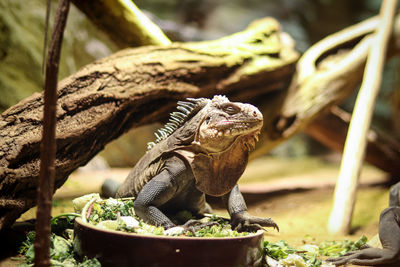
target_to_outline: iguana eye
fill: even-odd
[[[232,115],[238,113],[240,110],[241,109],[233,105],[229,104],[228,104],[226,105],[225,105],[222,107],[223,111],[230,115]]]
[[[209,124],[209,123],[211,119],[211,117],[209,116],[205,119],[205,123],[208,124]]]

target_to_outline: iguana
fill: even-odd
[[[240,230],[244,227],[255,226],[259,227],[264,226],[278,228],[277,224],[270,218],[259,218],[249,214],[243,197],[238,188],[237,182],[247,165],[249,153],[254,147],[263,123],[263,117],[259,110],[253,105],[229,101],[227,97],[216,95],[212,99],[200,98],[189,98],[185,101],[178,101],[177,110],[170,114],[169,122],[156,133],[156,141],[148,144],[148,150],[131,171],[122,185],[118,188],[117,197],[135,197],[134,206],[135,213],[146,222],[156,225],[160,225],[167,229],[176,226],[167,215],[184,210],[188,210],[193,214],[212,213],[211,208],[205,200],[205,195],[222,197],[230,216],[231,225]]]

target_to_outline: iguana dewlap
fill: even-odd
[[[177,111],[172,113],[169,122],[161,129],[156,134],[157,139],[155,143],[149,143],[149,149],[132,170],[117,192],[117,197],[124,197],[135,196],[134,208],[137,215],[146,221],[150,223],[168,228],[175,226],[166,215],[184,210],[188,210],[195,214],[211,213],[210,207],[205,200],[205,194],[213,196],[221,196],[225,202],[230,215],[233,226],[253,224],[278,227],[270,218],[262,218],[254,217],[248,214],[245,202],[238,188],[237,183],[247,164],[249,152],[254,148],[263,123],[263,116],[257,108],[249,104],[231,102],[224,96],[216,96],[212,99],[198,98],[178,102]]]

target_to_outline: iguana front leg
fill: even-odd
[[[146,183],[138,193],[134,202],[135,213],[142,219],[150,224],[163,226],[166,229],[176,226],[163,212],[172,213],[182,210],[188,210],[196,214],[196,212],[200,213],[212,211],[210,206],[206,204],[204,194],[196,189],[192,172],[189,166],[187,166],[186,162],[177,156],[172,156],[166,159],[160,172]],[[127,188],[120,188],[118,196],[120,197],[129,195],[132,190],[128,181]],[[190,226],[183,225],[183,228],[189,228]]]
[[[245,231],[257,229],[262,229],[262,227],[273,227],[279,231],[278,225],[270,218],[262,218],[250,215],[247,211],[247,207],[243,197],[239,190],[238,185],[234,185],[236,186],[228,193],[222,197],[223,200],[226,206],[231,218],[231,224],[233,228],[239,231]]]
[[[171,180],[171,174],[168,170],[164,170],[149,181],[142,189],[138,194],[134,202],[134,208],[135,212],[140,218],[149,223],[153,225],[157,225],[162,226],[166,229],[176,226],[158,207],[161,206],[173,197],[176,190]]]

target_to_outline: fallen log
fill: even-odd
[[[85,164],[99,152],[108,143],[130,129],[136,127],[163,119],[176,104],[177,100],[189,97],[205,96],[209,97],[215,94],[227,94],[233,99],[247,99],[284,88],[293,75],[294,65],[299,56],[294,50],[290,37],[280,38],[285,34],[280,31],[278,23],[272,19],[264,19],[251,24],[245,31],[214,41],[191,43],[175,43],[168,46],[150,46],[123,50],[111,56],[88,65],[60,82],[58,88],[56,144],[57,142],[55,189],[61,186],[72,171]],[[37,93],[6,110],[0,117],[0,229],[11,225],[22,213],[35,205],[39,171],[39,156],[42,127],[43,94]]]

